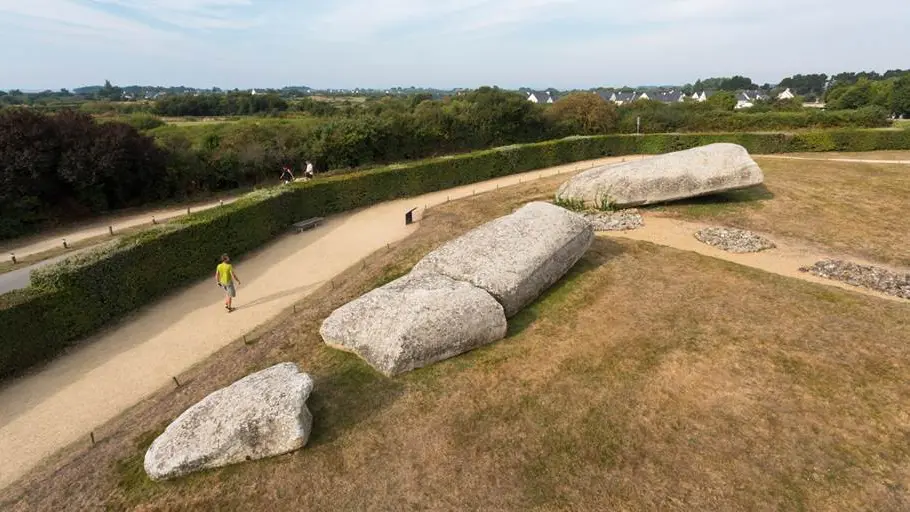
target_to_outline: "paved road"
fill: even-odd
[[[0,295],[10,291],[25,288],[29,285],[31,272],[39,268],[55,263],[79,253],[80,251],[76,251],[43,261],[38,263],[12,271],[6,273],[0,274]]]
[[[32,374],[0,386],[0,488],[6,486],[57,450],[80,439],[87,439],[88,433],[163,386],[180,373],[275,316],[330,279],[386,245],[401,240],[418,227],[404,225],[404,213],[414,207],[431,206],[459,198],[559,172],[571,172],[620,159],[601,159],[511,176],[472,185],[381,204],[328,218],[323,226],[307,232],[280,237],[277,241],[237,262],[236,268],[243,284],[238,287],[237,311],[226,316],[219,291],[209,278],[135,313],[128,319],[80,345]]]

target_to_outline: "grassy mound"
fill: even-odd
[[[448,204],[430,211],[416,234],[342,275],[335,290],[325,287],[298,304],[298,314],[277,319],[272,329],[231,345],[181,378],[183,388],[164,390],[96,432],[102,441],[93,448],[73,447],[0,496],[0,508],[15,510],[56,509],[279,509],[346,510],[379,509],[622,509],[626,510],[853,509],[899,510],[910,506],[906,486],[910,457],[906,441],[905,398],[910,395],[910,309],[906,305],[776,276],[716,260],[640,242],[600,239],[569,275],[511,322],[509,337],[502,342],[394,379],[383,378],[355,356],[326,348],[316,333],[320,322],[334,308],[403,273],[431,248],[529,200],[550,196],[560,178],[551,178]],[[316,420],[310,444],[300,452],[159,484],[148,481],[140,469],[144,447],[175,416],[208,393],[260,368],[283,361],[295,361],[317,379],[310,405]]]

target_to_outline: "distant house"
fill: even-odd
[[[528,93],[528,101],[538,104],[551,104],[556,101],[556,97],[553,96],[550,91],[532,91]]]
[[[752,90],[750,91],[741,91],[736,94],[736,98],[737,102],[735,108],[740,109],[753,107],[756,102],[761,101],[766,101],[771,98],[761,90]]]
[[[684,101],[686,95],[679,91],[672,90],[670,91],[632,92],[624,92],[600,93],[601,97],[608,101],[612,102],[619,106],[641,100],[650,100],[670,104]]]
[[[736,96],[736,100],[737,100],[736,104],[734,108],[739,109],[749,108],[755,105],[746,92],[739,92]]]
[[[778,93],[777,99],[782,100],[793,99],[796,95],[792,93],[790,89],[788,88],[779,94]]]
[[[611,95],[610,101],[611,101],[620,106],[627,103],[631,103],[640,99],[636,92],[616,92]]]
[[[685,101],[686,95],[680,91],[671,90],[669,91],[660,91],[652,92],[647,98],[653,101],[656,101],[667,104],[679,103]]]

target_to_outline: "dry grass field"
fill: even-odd
[[[910,306],[773,275],[713,259],[646,243],[599,238],[580,263],[543,297],[511,321],[507,340],[393,379],[383,377],[353,355],[326,348],[317,334],[319,324],[334,308],[406,272],[424,254],[445,241],[535,198],[549,198],[563,177],[553,177],[431,209],[416,234],[350,270],[297,305],[269,327],[230,346],[181,377],[183,387],[159,392],[98,431],[97,446],[73,446],[14,487],[0,492],[1,510],[910,510],[910,377]],[[309,403],[316,421],[310,443],[298,453],[195,475],[175,482],[153,483],[143,475],[144,447],[178,414],[210,392],[249,373],[283,361],[295,361],[315,378],[316,389]],[[754,203],[708,202],[665,209],[666,214],[716,219],[766,228],[836,246],[867,240],[868,251],[891,261],[906,261],[908,246],[897,244],[888,215],[900,203],[884,190],[907,190],[907,182],[889,169],[852,171],[806,167],[793,177],[776,162],[765,161],[769,186]],[[861,180],[875,191],[812,189],[827,179],[846,185]],[[865,219],[867,228],[851,227],[855,215]],[[891,185],[868,177],[887,173]],[[828,221],[842,224],[840,229],[823,229]]]
[[[809,153],[797,153],[785,155],[795,157],[821,159],[853,159],[876,160],[897,160],[910,161],[910,151],[901,151],[883,151],[861,152],[831,152]]]
[[[854,255],[887,264],[910,267],[910,244],[906,241],[910,230],[910,217],[906,210],[910,202],[910,165],[772,159],[755,157],[765,174],[765,187],[744,190],[652,208],[655,212],[679,218],[702,221],[765,232],[822,245],[841,253]],[[868,154],[860,154],[860,158],[868,158]]]

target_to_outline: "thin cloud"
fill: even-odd
[[[248,29],[262,24],[262,17],[253,15],[255,4],[250,0],[91,0],[100,7],[114,5],[137,15],[154,19],[160,22],[185,29]]]
[[[0,3],[0,12],[23,18],[20,22],[26,23],[32,22],[33,26],[50,31],[81,30],[84,35],[112,37],[151,38],[166,38],[168,34],[144,24],[122,18],[71,0],[30,0],[21,2],[13,2],[9,1]],[[37,21],[43,24],[33,25]]]
[[[905,67],[910,41],[900,31],[910,24],[910,3],[905,0],[876,0],[863,10],[844,0],[765,0],[761,2],[734,2],[727,0],[652,0],[643,4],[617,0],[27,0],[0,0],[0,46],[28,49],[4,55],[4,87],[57,88],[102,75],[116,82],[236,87],[255,87],[303,84],[319,87],[389,86],[394,85],[465,86],[474,85],[584,87],[608,84],[677,83],[713,75],[744,74],[760,81],[774,81],[793,73]]]

